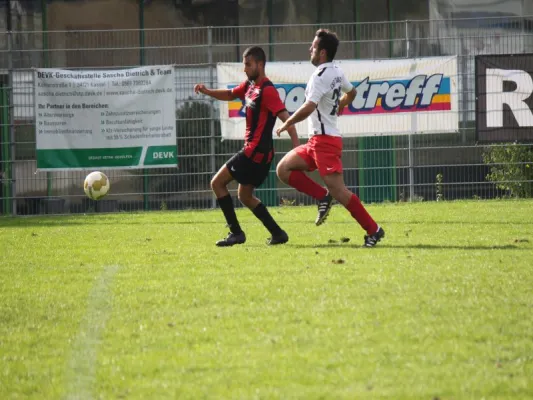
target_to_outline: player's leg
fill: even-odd
[[[314,141],[313,138],[307,143],[292,150],[284,156],[278,165],[277,170],[277,174],[281,181],[293,187],[300,192],[304,193],[318,200],[318,215],[315,221],[316,226],[323,224],[329,213],[332,205],[333,198],[329,194],[327,190],[306,175],[304,171],[312,171],[317,168],[313,156],[313,145]]]
[[[317,169],[313,159],[309,154],[308,149],[310,145],[309,143],[299,146],[286,154],[278,163],[276,172],[280,180],[299,191],[312,197],[320,201],[327,195],[327,190],[316,182],[307,176],[304,171],[312,171]]]
[[[330,194],[349,211],[352,216],[361,226],[367,233],[364,239],[365,241],[364,246],[369,247],[374,247],[385,235],[384,231],[373,219],[359,200],[358,196],[351,192],[345,185],[342,173],[336,172],[324,175],[323,178],[328,188]]]
[[[253,193],[255,188],[255,186],[251,184],[239,184],[238,191],[239,200],[252,211],[255,216],[261,221],[267,230],[271,233],[271,237],[267,241],[268,244],[273,245],[286,243],[288,240],[288,236],[286,232],[282,230],[272,217],[267,208]]]
[[[365,244],[372,248],[384,235],[384,231],[379,227],[366,210],[356,195],[346,188],[343,177],[342,154],[342,137],[324,136],[317,137],[317,142],[314,148],[314,157],[316,161],[319,172],[327,187],[330,194],[349,211],[352,216],[361,226],[368,233],[365,237]]]
[[[217,201],[225,217],[230,232],[226,238],[217,242],[216,245],[222,247],[245,243],[246,239],[245,235],[241,228],[236,215],[232,198],[226,186],[235,178],[231,174],[229,168],[233,166],[235,155],[226,165],[222,166],[214,177],[211,182],[211,187],[217,199]]]
[[[250,184],[239,184],[238,189],[238,198],[240,202],[252,211],[261,203],[261,200],[254,196],[254,191],[255,187]]]

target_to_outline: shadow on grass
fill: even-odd
[[[430,221],[414,220],[399,221],[391,220],[379,222],[384,226],[388,223],[393,224],[416,225],[507,225],[511,224],[528,225],[533,225],[533,222],[523,221],[524,220],[516,221],[484,221],[476,220],[474,221],[456,220]]]
[[[511,224],[526,225],[533,225],[533,222],[525,221],[463,221],[459,220],[439,221],[405,220],[380,220],[379,223],[386,229],[387,225],[391,224],[412,225],[478,225],[482,226],[485,225],[507,225]],[[290,219],[285,220],[280,218],[276,218],[276,221],[283,222],[283,224],[308,224],[314,226],[313,220],[305,219]],[[353,225],[357,226],[356,222],[352,220],[345,220],[343,221],[338,221],[326,222],[330,224],[341,225]]]
[[[319,249],[320,248],[342,248],[361,249],[365,249],[369,251],[373,251],[381,249],[405,249],[438,250],[450,249],[455,250],[524,250],[531,251],[531,249],[517,246],[515,245],[496,245],[492,246],[474,245],[440,245],[424,244],[402,245],[398,245],[378,244],[375,249],[369,249],[365,248],[361,245],[355,244],[332,243],[328,244],[290,245],[290,247],[297,248]]]
[[[110,220],[101,215],[87,215],[89,216],[71,217],[53,217],[55,219],[46,219],[52,217],[21,218],[12,218],[0,219],[0,228],[17,228],[40,227],[52,227],[85,226],[97,225],[101,226],[110,225],[117,226],[140,225],[211,225],[219,223],[221,221],[163,221],[159,220],[149,221],[145,220],[139,221],[120,220],[114,219]]]

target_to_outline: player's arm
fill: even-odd
[[[194,91],[196,94],[201,93],[221,101],[230,101],[235,99],[238,97],[232,90],[228,89],[211,89],[207,88],[204,84],[195,84]]]
[[[264,89],[262,103],[268,110],[274,114],[284,122],[288,120],[290,116],[284,104],[281,100],[278,92],[273,86],[269,86]],[[299,146],[299,143],[296,130],[293,125],[287,129],[292,141],[293,147]],[[281,132],[277,132],[277,134],[279,137]]]
[[[357,93],[355,88],[352,84],[346,77],[343,72],[342,74],[341,89],[344,94],[339,100],[337,112],[337,115],[342,115],[344,108],[353,102]]]
[[[287,131],[291,139],[292,144],[294,148],[299,146],[299,142],[297,132],[294,126],[287,127]],[[277,116],[282,122],[286,122],[289,118],[290,116],[287,110],[282,110]],[[279,137],[281,132],[277,132],[277,134]]]
[[[308,118],[316,109],[319,102],[329,88],[318,74],[313,74],[308,84],[309,94],[306,98],[306,102],[278,129],[279,133],[285,130],[289,127]]]
[[[343,113],[344,108],[353,102],[357,93],[355,87],[352,87],[352,89],[346,93],[341,97],[339,101],[338,110],[337,114],[340,115]]]
[[[286,130],[295,124],[304,120],[311,115],[314,110],[316,109],[317,105],[315,102],[308,100],[291,116],[287,119],[281,127],[277,129],[278,136],[282,132]]]

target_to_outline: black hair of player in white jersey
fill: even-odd
[[[339,44],[339,40],[335,32],[330,31],[327,29],[318,29],[315,36],[319,38],[318,47],[318,51],[323,49],[327,51],[326,52],[328,62],[332,62],[335,57]]]

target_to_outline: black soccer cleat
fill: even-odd
[[[267,244],[270,245],[275,245],[287,243],[289,238],[287,233],[286,232],[282,230],[280,234],[276,235],[273,235],[271,238],[267,239]]]
[[[385,237],[385,231],[380,227],[377,232],[372,235],[365,235],[364,238],[364,242],[363,247],[375,247],[378,242],[383,238]]]
[[[227,247],[232,246],[237,244],[241,244],[245,243],[246,239],[245,233],[241,232],[237,234],[230,232],[226,238],[218,241],[216,242],[216,246],[221,247]]]
[[[325,197],[320,200],[318,204],[318,213],[317,217],[315,221],[315,225],[318,226],[325,222],[325,221],[328,216],[332,206],[333,202],[333,198],[328,192]]]

